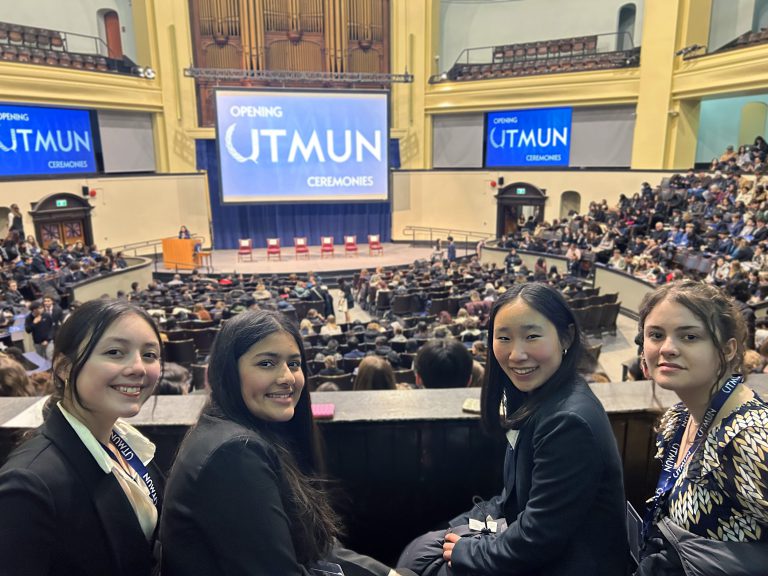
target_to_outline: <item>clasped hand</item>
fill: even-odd
[[[454,533],[448,532],[444,538],[443,551],[443,557],[451,566],[451,558],[453,549],[456,543],[456,542],[462,537]]]

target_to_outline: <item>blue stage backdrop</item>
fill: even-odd
[[[356,235],[358,243],[365,244],[369,234],[379,234],[384,242],[391,240],[391,218],[389,202],[360,203],[258,204],[222,205],[221,200],[216,142],[212,140],[197,140],[197,168],[207,171],[213,225],[214,249],[237,249],[239,239],[252,238],[255,248],[265,248],[267,238],[278,237],[287,255],[292,253],[294,237],[307,236],[311,245],[320,245],[320,236],[333,236],[337,246],[343,245],[343,235]]]

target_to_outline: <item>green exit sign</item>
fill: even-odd
[[[67,207],[68,203],[69,202],[65,199],[58,199],[60,200],[56,200],[55,204],[57,208],[60,208]]]
[[[525,195],[526,193],[526,189],[524,188],[516,188],[515,193],[518,195]]]

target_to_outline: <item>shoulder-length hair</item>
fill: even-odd
[[[642,352],[644,344],[644,330],[647,317],[655,307],[665,300],[669,300],[685,307],[701,321],[718,354],[719,366],[718,373],[714,376],[710,396],[714,395],[726,375],[730,372],[742,372],[748,332],[747,324],[735,301],[722,290],[709,284],[692,280],[683,280],[662,285],[644,297],[641,303],[639,312],[638,331],[635,341]],[[724,351],[725,345],[731,338],[737,343],[734,356],[729,362]]]
[[[52,366],[52,373],[54,392],[45,405],[46,415],[54,403],[68,395],[79,404],[81,404],[77,386],[78,376],[106,331],[117,321],[126,316],[134,315],[142,319],[149,325],[157,339],[161,352],[161,366],[163,361],[162,341],[156,324],[146,311],[125,300],[101,298],[82,303],[67,319],[58,330],[54,343]]]
[[[488,359],[486,365],[486,373],[481,394],[481,415],[484,428],[491,434],[497,434],[511,428],[519,428],[549,396],[562,387],[571,384],[577,377],[577,371],[584,352],[581,330],[572,311],[559,291],[543,283],[534,282],[513,285],[495,302],[491,311],[488,327]],[[545,317],[556,329],[561,345],[566,349],[560,365],[553,375],[535,392],[527,394],[517,389],[501,367],[493,352],[493,344],[495,321],[500,310],[518,299],[522,300],[531,308]],[[504,403],[505,415],[499,418],[499,406]]]
[[[333,545],[340,531],[339,520],[330,505],[321,479],[314,474],[324,471],[320,442],[311,411],[306,358],[301,336],[297,326],[281,313],[267,310],[242,312],[226,322],[217,336],[211,350],[208,374],[211,395],[205,413],[230,420],[260,432],[273,441],[289,493],[283,495],[293,543],[299,563],[304,564],[320,559]],[[279,423],[267,422],[256,417],[248,410],[242,395],[238,361],[251,347],[272,334],[286,333],[296,342],[301,358],[301,371],[304,377],[304,384],[291,420]]]

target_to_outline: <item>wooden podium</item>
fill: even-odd
[[[199,241],[191,239],[166,238],[162,240],[163,264],[166,269],[192,270],[196,267],[196,263],[194,255],[194,247]]]

